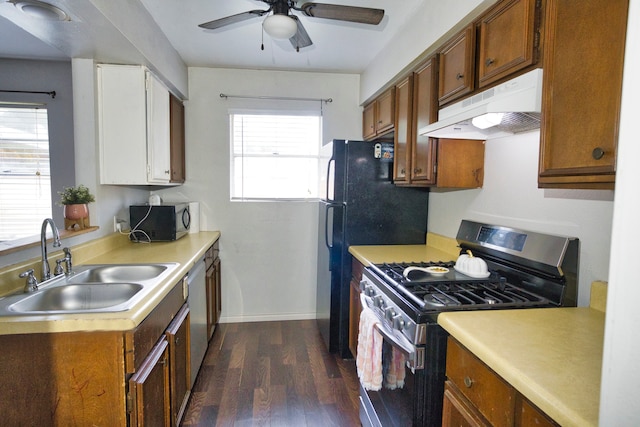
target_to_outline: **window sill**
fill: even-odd
[[[0,256],[16,252],[33,247],[38,247],[40,244],[40,237],[35,235],[20,239],[4,242],[0,242]],[[61,240],[67,239],[73,237],[95,231],[100,228],[96,226],[92,226],[85,229],[76,231],[64,230],[59,232]],[[47,241],[51,241],[50,237]]]

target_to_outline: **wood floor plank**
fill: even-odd
[[[222,324],[216,329],[192,393],[182,425],[187,426],[259,426],[288,427],[331,426],[344,427],[359,426],[358,413],[358,384],[354,360],[342,360],[327,352],[314,320]]]

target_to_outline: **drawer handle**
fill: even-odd
[[[417,174],[422,173],[422,169],[420,168],[415,168],[414,170],[414,174],[415,173]]]
[[[456,80],[460,80],[464,78],[464,75],[460,73],[459,72],[456,76]]]
[[[604,156],[605,152],[601,147],[596,147],[592,152],[592,156],[595,160],[599,160]]]
[[[474,382],[470,377],[466,376],[465,375],[463,382],[464,380],[464,383],[467,388],[471,388]]]

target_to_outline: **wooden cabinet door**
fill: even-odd
[[[413,86],[413,76],[411,75],[396,85],[395,96],[396,113],[395,121],[394,144],[394,182],[399,183],[408,183],[410,178],[411,162],[412,122]]]
[[[206,270],[206,291],[207,313],[207,335],[209,341],[212,337],[215,329],[216,321],[216,296],[215,269],[213,264]]]
[[[219,255],[218,243],[217,242],[206,252],[205,261],[207,265],[206,278],[207,319],[207,331],[208,339],[211,339],[221,315],[221,265]]]
[[[500,2],[481,19],[479,26],[480,30],[478,45],[479,52],[478,75],[478,86],[481,88],[505,77],[536,62],[537,58],[536,51],[536,0],[510,0]]]
[[[169,370],[168,353],[168,342],[164,336],[153,348],[143,363],[140,369],[129,381],[129,396],[131,408],[130,421],[130,426],[165,426],[170,427],[171,423],[170,406]]]
[[[168,343],[169,353],[170,375],[171,426],[176,427],[179,425],[187,405],[190,389],[190,313],[188,305],[186,303],[170,324],[165,332]]]
[[[484,141],[480,140],[446,139],[442,138],[437,141],[437,188],[481,188],[483,184],[484,170]]]
[[[222,308],[221,277],[221,263],[220,258],[216,258],[214,263],[215,275],[214,273],[215,281],[215,324],[217,325],[220,320]]]
[[[377,99],[376,124],[376,134],[379,135],[386,132],[394,127],[395,111],[395,88],[391,88]]]
[[[580,2],[579,8],[569,0],[549,0],[546,4],[545,31],[543,52],[544,68],[539,174],[538,187],[590,188],[613,188],[615,180],[617,143],[621,102],[622,77],[628,8],[628,0],[621,0]]]
[[[375,101],[364,107],[363,114],[363,138],[366,140],[372,139],[376,136],[375,119],[375,113],[376,105]]]
[[[435,152],[436,142],[431,138],[419,135],[419,130],[427,125],[437,121],[438,109],[437,91],[438,83],[438,55],[430,58],[414,72],[413,101],[413,134],[411,150],[411,171],[410,179],[413,184],[431,185],[435,183],[434,165],[436,161]]]
[[[184,106],[182,101],[173,95],[170,95],[170,178],[170,182],[175,183],[183,183],[185,180],[185,137]]]
[[[444,44],[440,50],[439,79],[439,105],[442,106],[451,102],[473,91],[475,87],[475,27],[471,25]]]

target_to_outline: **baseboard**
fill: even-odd
[[[229,316],[221,316],[219,323],[247,323],[252,322],[275,321],[307,320],[316,319],[316,312],[311,313],[285,313],[275,314],[251,315]]]

